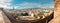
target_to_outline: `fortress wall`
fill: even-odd
[[[0,23],[11,23],[7,16],[6,16],[2,10],[4,9],[0,8]]]

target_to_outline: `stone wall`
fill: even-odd
[[[0,8],[0,23],[11,23],[7,16],[4,14],[3,9],[4,8]]]

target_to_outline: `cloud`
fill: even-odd
[[[11,4],[11,0],[0,0],[0,7],[5,8],[6,8]]]
[[[24,2],[20,4],[18,4],[14,7],[17,8],[21,8],[19,9],[28,8],[54,8],[54,7],[53,3],[45,4],[38,3],[34,3],[30,2],[32,3],[28,2]]]
[[[54,8],[54,4],[52,3],[48,3],[50,4],[44,4],[40,6],[43,8]]]
[[[19,9],[30,8],[54,8],[54,7],[53,3],[45,4],[38,3],[30,2],[25,2],[18,4],[14,5],[16,6],[12,5],[12,0],[0,0],[0,7],[5,8],[12,9],[14,6],[15,9]],[[13,6],[10,6],[11,5]]]
[[[18,5],[14,7],[16,8],[37,8],[41,6],[39,3],[35,3],[23,2],[25,3],[17,4]]]

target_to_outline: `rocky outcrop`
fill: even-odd
[[[48,23],[60,23],[60,0],[54,0],[55,5],[54,6],[54,18]]]

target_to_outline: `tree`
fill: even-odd
[[[28,13],[21,13],[21,15],[26,16],[28,16]]]

